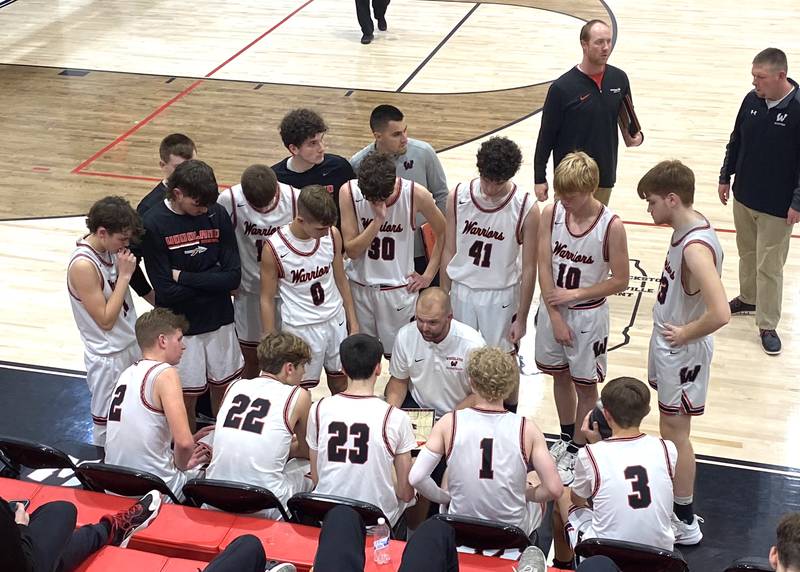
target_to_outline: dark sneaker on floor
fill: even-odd
[[[729,301],[729,304],[731,315],[749,315],[754,313],[757,307],[753,304],[748,304],[743,302],[738,296],[733,299]]]
[[[371,34],[364,34],[361,39],[361,43],[366,45],[371,43],[373,39],[373,35]]]
[[[769,330],[761,329],[760,332],[761,344],[764,351],[769,355],[777,355],[781,353],[782,346],[780,338],[775,330]]]
[[[384,18],[380,18],[376,21],[378,21],[378,29],[381,31],[386,31],[387,29],[387,22],[385,18],[384,16]]]
[[[113,515],[108,515],[101,519],[110,523],[111,529],[109,544],[125,548],[133,534],[147,527],[158,514],[161,504],[161,494],[157,491],[153,490],[141,498],[129,509]]]

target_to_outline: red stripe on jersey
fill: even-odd
[[[453,227],[453,231],[455,234],[458,227],[458,220],[457,216],[458,212],[457,208],[458,202],[458,195],[461,187],[461,183],[458,183],[455,188],[453,192],[453,219],[454,223]],[[454,257],[457,252],[458,248],[458,244],[457,233],[453,244],[454,252]],[[449,234],[450,230],[446,228],[446,232]]]
[[[285,278],[286,275],[279,256],[278,256],[274,246],[272,245],[271,241],[267,240],[266,239],[265,243],[269,248],[275,262],[278,278]]]
[[[453,410],[452,415],[451,438],[446,450],[446,459],[449,460],[453,447],[456,433],[457,417],[457,410]]]
[[[525,209],[528,199],[530,195],[526,193],[523,199],[523,201],[520,209],[520,213],[515,232],[518,244],[523,244],[523,231],[524,221],[526,217]]]
[[[153,405],[148,402],[145,396],[145,390],[147,383],[148,379],[153,371],[158,367],[162,365],[165,362],[159,362],[148,369],[144,376],[140,385],[140,398],[144,406],[149,410],[155,413],[160,414],[164,414],[163,410],[157,408]],[[157,376],[151,380],[154,384],[158,376]]]
[[[382,433],[383,440],[388,452],[394,457],[395,453],[392,448],[390,442],[388,438],[387,429],[388,421],[394,407],[389,405],[386,412],[383,422]]]
[[[688,236],[693,232],[699,230],[705,230],[711,228],[709,221],[701,214],[705,223],[699,226],[694,227],[689,230],[683,235],[671,243],[672,246],[676,246]]]
[[[565,221],[564,223],[567,230],[570,235],[575,238],[581,238],[585,236],[594,229],[597,224],[601,218],[605,211],[605,206],[601,204],[601,209],[596,218],[591,225],[587,230],[580,234],[575,234],[570,230],[569,225],[569,213],[565,211]]]
[[[603,260],[607,262],[609,261],[609,238],[610,230],[612,223],[620,217],[614,215],[609,222],[607,226],[604,234],[603,243],[603,250],[602,248],[603,256]]]
[[[395,204],[399,198],[402,190],[401,183],[401,179],[397,176],[395,182],[395,187],[392,193],[385,202],[386,206],[390,207]]]
[[[410,209],[410,223],[412,230],[416,230],[416,226],[415,197],[415,182],[411,181],[411,186]]]
[[[232,187],[226,191],[230,193],[231,200],[231,208],[232,206],[231,219],[232,225],[234,229],[236,228],[238,219],[237,210],[237,202],[233,193]]]
[[[288,432],[293,435],[293,429],[291,426],[289,417],[290,415],[290,407],[297,393],[301,389],[299,386],[295,386],[290,393],[283,410],[283,419]]]
[[[289,240],[283,233],[281,227],[277,231],[278,236],[291,251],[300,256],[307,257],[312,255],[316,252],[319,247],[320,243],[320,239],[315,239],[315,244],[312,250],[308,252],[303,252],[294,247]]]
[[[84,247],[88,249],[97,256],[97,257],[104,266],[113,266],[113,259],[110,253],[105,252],[108,256],[108,262],[103,258],[102,253],[98,251],[94,248],[87,242],[85,242],[85,238],[90,235],[86,235],[80,240],[76,242],[76,247]]]
[[[521,416],[520,431],[520,448],[522,456],[523,465],[526,469],[527,473],[528,461],[528,457],[525,445],[526,418]]]
[[[321,398],[318,403],[315,411],[316,431],[316,441],[318,447],[319,445],[320,420],[320,409],[321,405],[325,398]]]
[[[689,292],[684,281],[684,278],[686,274],[684,262],[685,258],[683,253],[687,247],[693,244],[700,244],[708,248],[711,252],[715,267],[717,266],[716,254],[713,247],[706,241],[699,239],[694,239],[687,242],[683,247],[681,257],[681,285],[684,292],[689,296],[693,296],[699,293],[701,291]]]
[[[672,467],[670,461],[668,450],[664,440],[660,438],[659,440],[663,448],[668,473],[671,479],[675,479],[674,478]]]
[[[590,497],[595,497],[600,488],[601,480],[599,469],[596,460],[593,455],[588,445],[584,447],[588,455],[589,460],[590,460],[595,477],[595,484],[592,491]]]
[[[292,219],[296,217],[296,190],[295,188],[290,186],[291,192],[292,215]]]
[[[511,191],[503,202],[499,206],[488,209],[481,206],[476,199],[474,195],[474,185],[475,181],[479,181],[479,178],[475,178],[470,183],[470,198],[477,209],[485,213],[494,213],[501,210],[508,205],[517,190],[516,184],[512,183],[513,187]]]
[[[244,368],[243,367],[236,370],[236,371],[220,380],[216,380],[211,378],[207,378],[207,382],[212,385],[218,386],[227,384],[232,381],[236,379],[240,378]]]

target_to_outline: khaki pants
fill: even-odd
[[[777,328],[781,312],[783,277],[783,267],[787,258],[793,226],[786,224],[786,219],[753,210],[733,200],[733,212],[739,261],[739,269],[740,297],[743,302],[756,305],[756,324],[758,328],[772,330]]]
[[[610,195],[613,188],[606,188],[600,187],[594,192],[594,197],[604,205],[608,206],[610,199]]]

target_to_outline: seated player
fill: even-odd
[[[142,233],[140,218],[127,201],[120,197],[105,197],[92,205],[86,220],[89,233],[78,241],[67,268],[67,284],[73,315],[85,348],[84,355],[87,382],[91,396],[90,410],[92,415],[94,445],[105,445],[106,419],[114,384],[123,370],[140,358],[134,331],[136,313],[128,286],[136,265],[135,257],[128,249],[131,238]]]
[[[800,572],[800,513],[796,512],[784,515],[777,527],[777,541],[776,545],[772,546],[769,553],[769,564],[778,572]]]
[[[241,177],[241,183],[233,186],[220,194],[217,202],[224,207],[230,216],[238,246],[242,270],[241,286],[234,292],[234,314],[236,330],[245,363],[242,377],[248,379],[258,376],[260,371],[256,351],[262,332],[259,304],[260,300],[260,264],[265,241],[280,227],[291,222],[295,214],[295,189],[278,181],[273,171],[265,165],[252,165],[245,170]],[[276,306],[276,327],[280,324],[279,313]]]
[[[136,323],[136,336],[143,358],[124,371],[115,386],[109,411],[105,457],[106,462],[149,472],[163,479],[177,497],[181,498],[183,485],[190,479],[200,475],[199,467],[210,459],[210,449],[200,441],[210,428],[199,431],[192,435],[183,401],[182,387],[177,368],[184,350],[183,333],[189,327],[185,319],[164,308],[157,308],[139,317]]]
[[[389,368],[390,378],[385,389],[386,402],[396,407],[434,409],[436,420],[452,410],[470,407],[474,401],[466,371],[468,355],[475,349],[486,345],[479,333],[472,328],[453,319],[449,296],[440,287],[432,287],[423,291],[417,300],[415,321],[403,327],[397,335]]]
[[[360,165],[358,178],[342,186],[339,194],[342,236],[345,250],[350,259],[347,271],[360,328],[362,332],[379,337],[386,350],[391,351],[398,330],[413,320],[417,292],[429,286],[437,273],[444,240],[445,222],[430,193],[425,187],[395,175],[395,163],[389,155],[373,153],[364,158]],[[417,213],[422,213],[437,238],[425,272],[421,275],[414,272],[414,242]]]
[[[458,184],[448,196],[446,244],[442,262],[442,286],[451,293],[454,317],[479,331],[489,345],[500,347],[514,353],[525,332],[536,281],[537,236],[539,220],[539,210],[533,195],[523,191],[511,180],[519,170],[523,156],[516,143],[505,137],[492,137],[481,145],[477,155],[477,166],[480,176],[467,183]],[[507,396],[507,406],[514,411],[518,400],[518,387]]]
[[[358,332],[358,326],[348,281],[344,271],[341,234],[334,226],[337,211],[332,197],[323,187],[311,185],[301,190],[297,200],[297,214],[292,222],[278,229],[267,241],[269,255],[262,255],[260,304],[262,324],[265,334],[277,332],[275,296],[279,294],[282,305],[283,331],[293,333],[305,341],[311,349],[312,361],[306,366],[303,381],[303,387],[315,387],[318,383],[324,365],[331,394],[341,391],[346,387],[346,377],[342,374],[339,356],[339,345],[349,332]]]
[[[322,117],[316,112],[310,109],[300,108],[291,111],[284,116],[280,124],[279,131],[283,143],[291,155],[271,166],[279,181],[298,189],[313,185],[321,186],[334,197],[334,204],[337,209],[339,204],[338,198],[339,188],[348,181],[355,178],[355,174],[348,160],[338,155],[325,152],[326,148],[324,138],[328,128]]]
[[[313,482],[305,476],[309,470],[309,463],[298,459],[308,459],[308,447],[306,443],[306,428],[311,401],[310,394],[299,386],[304,373],[305,366],[311,359],[310,348],[301,338],[289,333],[268,334],[258,346],[258,356],[262,375],[253,379],[240,379],[230,385],[220,408],[213,436],[213,458],[206,472],[207,478],[248,483],[269,489],[285,504],[294,493],[310,491]],[[281,516],[275,509],[266,512],[265,517],[277,519]]]
[[[186,135],[179,133],[174,133],[165,137],[161,142],[159,148],[159,166],[164,177],[138,204],[136,210],[142,218],[151,207],[165,201],[167,190],[167,181],[177,166],[187,160],[197,158],[197,150],[194,142]],[[132,250],[137,258],[137,265],[131,280],[130,285],[138,295],[146,299],[151,305],[155,305],[155,293],[144,274],[139,264],[141,260],[142,254],[140,246],[135,244]]]
[[[514,357],[498,347],[482,347],[470,353],[467,371],[476,400],[471,407],[446,414],[434,427],[428,440],[416,460],[409,477],[412,486],[428,499],[441,504],[448,504],[447,513],[480,518],[518,527],[530,535],[541,523],[544,513],[544,503],[560,497],[563,487],[543,435],[534,422],[504,409],[503,400],[518,383],[519,371]],[[447,491],[440,489],[430,475],[445,455],[447,459]],[[533,467],[541,484],[534,486],[528,480],[529,467]]]
[[[381,371],[382,345],[377,338],[364,334],[355,334],[342,341],[340,352],[343,369],[348,377],[346,390],[340,394],[324,398],[312,405],[309,416],[307,440],[310,450],[311,472],[317,493],[341,496],[371,503],[382,510],[392,527],[396,527],[405,509],[414,498],[415,492],[407,480],[412,461],[410,451],[416,447],[416,440],[408,414],[386,403],[374,394],[375,382]]]
[[[599,185],[599,172],[596,162],[584,152],[568,153],[555,169],[554,182],[557,200],[543,210],[538,242],[538,263],[542,302],[537,313],[538,323],[535,339],[536,364],[542,372],[552,375],[554,379],[553,391],[561,429],[561,439],[551,449],[564,484],[569,485],[573,481],[576,453],[585,443],[584,436],[574,428],[596,404],[598,391],[597,385],[605,379],[609,328],[609,308],[605,298],[627,289],[629,279],[629,263],[626,235],[622,221],[593,196]]]
[[[640,423],[650,410],[650,391],[647,385],[635,378],[621,377],[611,381],[603,388],[601,396],[604,417],[611,429],[611,437],[601,441],[597,422],[589,428],[590,413],[585,417],[582,428],[588,444],[578,452],[573,485],[559,500],[553,514],[553,530],[566,530],[568,538],[559,534],[554,534],[555,554],[554,568],[568,568],[574,557],[572,548],[583,539],[592,538],[611,539],[639,543],[672,551],[675,539],[671,522],[673,499],[673,480],[678,451],[672,442],[640,432]]]
[[[244,363],[235,332],[233,309],[230,293],[240,286],[241,266],[235,236],[226,210],[216,202],[219,195],[216,178],[210,165],[192,158],[178,165],[168,179],[166,199],[148,210],[143,217],[146,232],[143,247],[146,268],[156,293],[157,306],[167,308],[189,320],[189,330],[185,332],[186,355],[178,367],[184,390],[184,399],[191,428],[195,425],[195,406],[197,398],[210,386],[211,409],[216,412],[227,384],[240,376]]]

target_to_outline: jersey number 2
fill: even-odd
[[[630,466],[625,469],[624,474],[626,480],[632,480],[631,485],[633,494],[628,495],[628,502],[631,508],[636,509],[646,508],[651,505],[652,500],[647,471],[644,467],[638,465],[636,466]]]
[[[259,434],[262,432],[264,425],[264,418],[268,413],[271,405],[269,400],[258,398],[252,401],[252,407],[250,398],[244,394],[239,394],[234,397],[230,408],[223,424],[223,427],[232,428]],[[250,408],[246,415],[243,414]]]
[[[126,391],[126,386],[121,384],[116,390],[109,409],[108,418],[109,421],[121,421],[121,407]]]
[[[328,443],[328,460],[332,462],[346,462],[348,459],[351,463],[358,464],[365,464],[368,458],[368,454],[369,426],[363,423],[355,423],[348,427],[344,422],[333,422],[329,424],[328,431],[331,436]],[[348,442],[349,435],[354,435],[353,448],[348,448],[344,446]]]

